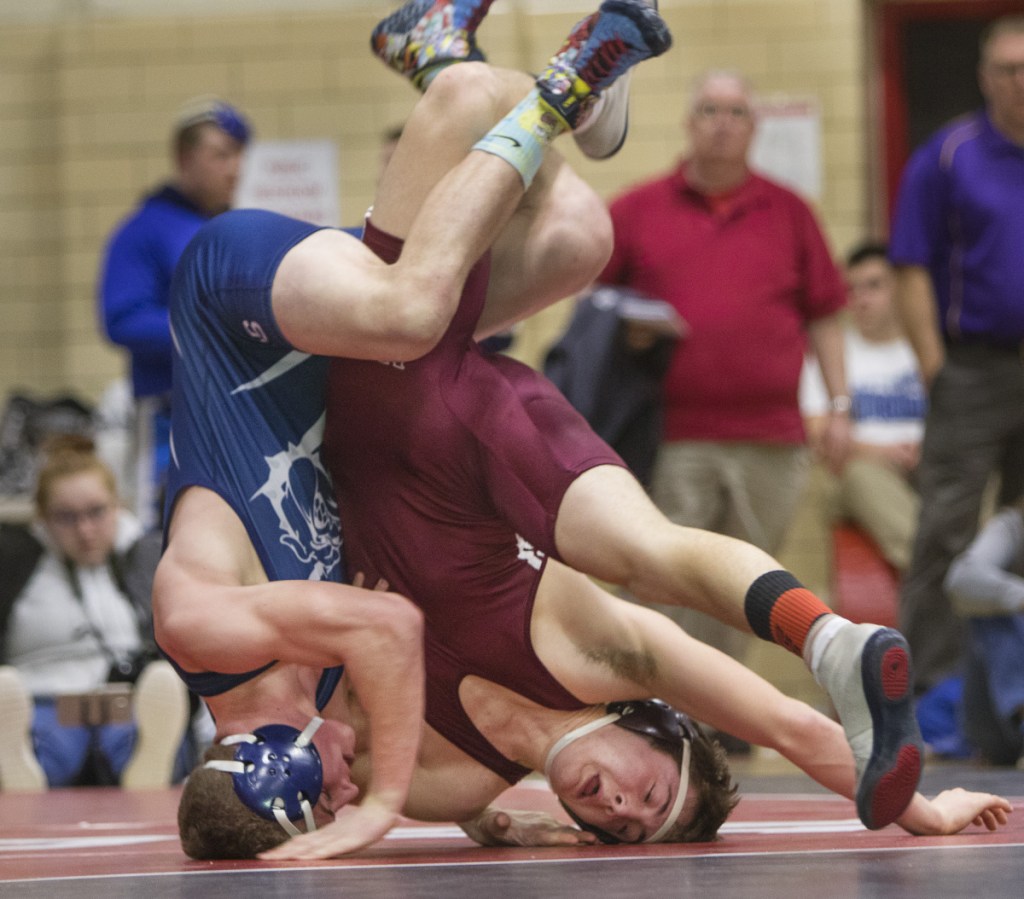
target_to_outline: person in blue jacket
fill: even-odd
[[[124,492],[133,494],[134,511],[147,528],[159,521],[160,495],[169,459],[169,404],[172,350],[168,313],[168,301],[172,273],[185,247],[203,224],[230,207],[238,180],[243,152],[251,136],[250,124],[238,109],[217,98],[201,97],[188,102],[180,112],[173,129],[174,176],[145,196],[138,207],[117,225],[106,245],[98,286],[101,319],[108,339],[129,351],[132,389],[136,410],[133,484],[126,484]]]

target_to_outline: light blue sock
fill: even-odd
[[[535,88],[483,137],[472,148],[500,157],[517,170],[523,180],[525,187],[529,188],[543,160],[544,150],[565,128],[564,122],[554,115]]]

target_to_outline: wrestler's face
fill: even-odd
[[[680,783],[679,763],[669,754],[654,747],[640,735],[616,726],[606,726],[574,742],[559,753],[549,774],[552,790],[578,818],[603,830],[624,842],[642,842],[661,827],[673,807]]]

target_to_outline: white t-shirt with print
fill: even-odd
[[[860,443],[882,445],[919,442],[923,436],[926,395],[920,378],[917,360],[909,343],[902,339],[880,343],[867,341],[854,330],[847,328],[844,342],[846,378],[852,402],[853,439]],[[807,417],[825,415],[829,408],[829,399],[816,359],[808,355],[802,372],[799,397],[802,414]]]

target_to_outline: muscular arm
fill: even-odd
[[[945,361],[945,352],[938,322],[937,307],[930,275],[925,267],[911,265],[897,266],[896,306],[905,331],[917,357],[924,383],[929,387]]]
[[[309,667],[326,667],[344,664],[369,718],[371,779],[362,803],[378,804],[393,817],[401,811],[412,775],[424,705],[421,613],[399,595],[332,583],[297,581],[267,582],[240,523],[223,501],[210,492],[195,487],[181,496],[170,526],[168,547],[157,571],[153,594],[155,631],[159,644],[187,670],[245,672],[274,660]]]

